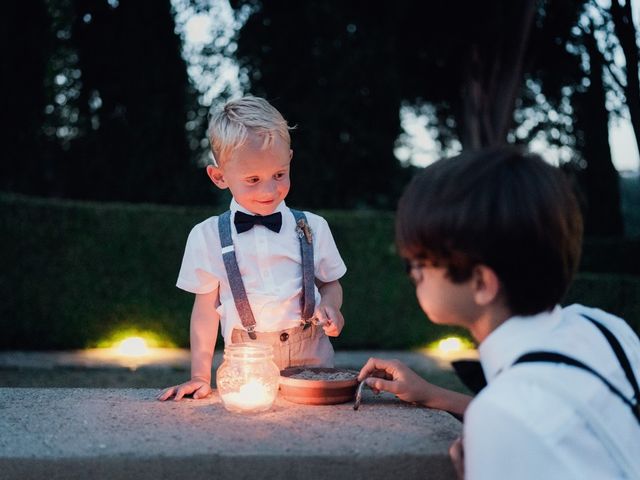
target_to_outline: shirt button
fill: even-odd
[[[280,336],[280,340],[283,342],[287,341],[289,338],[289,334],[285,332],[282,332]]]

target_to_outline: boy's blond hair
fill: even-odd
[[[222,159],[245,143],[251,132],[263,138],[262,149],[270,147],[274,140],[274,136],[278,135],[289,146],[290,142],[289,126],[279,111],[263,98],[251,96],[246,96],[239,99],[230,101],[212,115],[207,133],[216,165],[221,166]]]

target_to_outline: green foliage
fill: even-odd
[[[640,275],[640,237],[619,238],[611,237],[607,237],[599,238],[596,237],[592,238],[587,238],[584,243],[580,270],[584,271],[604,273],[619,273],[636,275]]]
[[[102,204],[44,200],[0,194],[0,250],[4,256],[0,278],[0,349],[68,349],[99,345],[123,331],[154,331],[160,344],[188,346],[189,318],[193,296],[176,288],[175,283],[187,237],[192,226],[210,216],[220,213],[224,208],[191,208],[117,204]],[[420,310],[393,243],[393,215],[387,212],[320,212],[328,221],[349,270],[342,281],[345,294],[343,311],[347,327],[334,343],[337,348],[373,348],[398,349],[421,345],[452,333],[463,333],[458,330],[431,324]],[[601,307],[625,318],[637,328],[640,324],[640,276],[586,275],[579,276],[567,299]]]
[[[625,225],[625,234],[628,236],[640,237],[640,172],[624,172],[620,178],[620,185],[622,209]]]
[[[640,333],[640,295],[640,276],[613,274],[598,274],[586,272],[578,274],[565,299],[564,304],[581,303],[591,307],[599,308],[620,317],[625,319],[639,335]]]
[[[186,344],[188,340],[188,315],[191,299],[186,295],[181,295],[174,286],[185,242],[191,226],[209,214],[198,210],[167,209],[145,206],[83,204],[70,202],[49,202],[8,197],[0,202],[0,248],[6,259],[0,281],[0,312],[3,334],[0,344],[1,348],[79,348],[96,344],[116,331],[134,327],[154,331],[178,344]]]

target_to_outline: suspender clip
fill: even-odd
[[[257,338],[255,331],[255,325],[250,325],[252,326],[247,327],[247,331],[249,336],[252,340],[256,340]]]
[[[297,222],[296,231],[300,239],[305,238],[308,244],[312,244],[313,237],[311,229],[307,223],[304,218],[300,218]]]

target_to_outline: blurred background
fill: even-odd
[[[187,347],[192,296],[174,287],[189,229],[195,224],[228,208],[229,198],[210,184],[203,170],[210,157],[205,131],[210,108],[248,92],[269,99],[296,128],[292,133],[294,155],[289,205],[321,212],[327,218],[349,270],[344,280],[346,329],[335,343],[337,349],[409,349],[461,332],[429,324],[420,311],[393,244],[393,211],[403,187],[419,168],[439,158],[473,148],[509,143],[526,145],[566,172],[573,182],[587,222],[581,270],[566,300],[604,308],[626,319],[638,331],[640,324],[640,89],[638,42],[640,0],[510,0],[429,2],[412,0],[390,2],[309,0],[9,0],[1,5],[2,158],[0,177],[0,350],[60,350],[107,346],[128,335],[143,336],[156,347]]]

